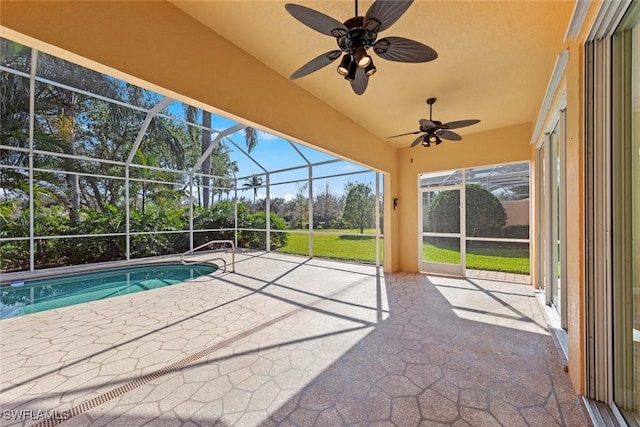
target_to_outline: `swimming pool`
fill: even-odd
[[[43,311],[153,289],[180,283],[200,276],[207,275],[217,270],[215,265],[183,265],[179,263],[171,264],[157,264],[119,269],[62,276],[25,282],[17,282],[0,286],[0,319],[10,318]]]

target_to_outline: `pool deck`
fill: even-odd
[[[589,426],[548,329],[546,317],[530,285],[476,278],[459,279],[415,274],[384,274],[373,266],[304,258],[274,253],[236,254],[236,272],[219,272],[177,285],[0,321],[0,425],[52,425],[68,417],[61,425],[78,426],[304,426],[309,425],[454,426]]]

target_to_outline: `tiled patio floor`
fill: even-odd
[[[339,425],[456,426],[518,426],[587,425],[531,287],[527,285],[478,279],[457,279],[408,274],[378,275],[375,267],[272,254],[239,255],[235,273],[216,273],[187,283],[56,310],[0,321],[1,425],[34,425],[46,415],[72,415],[62,424],[73,426],[276,426]]]

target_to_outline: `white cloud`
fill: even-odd
[[[272,141],[278,139],[279,139],[279,137],[275,135],[270,134],[263,131],[259,131],[258,141]]]
[[[289,201],[293,200],[294,196],[292,194],[288,193],[284,195],[284,197],[285,201]]]

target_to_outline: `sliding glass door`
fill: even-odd
[[[538,250],[540,263],[538,269],[539,287],[545,290],[545,299],[547,304],[555,308],[559,316],[562,327],[566,330],[566,241],[565,232],[566,226],[565,177],[565,161],[564,112],[561,111],[559,119],[552,131],[548,133],[538,151]]]
[[[613,38],[613,99],[612,170],[613,204],[612,210],[613,224],[613,308],[612,312],[613,340],[613,395],[615,404],[629,425],[640,426],[640,4],[635,3],[627,12]]]

